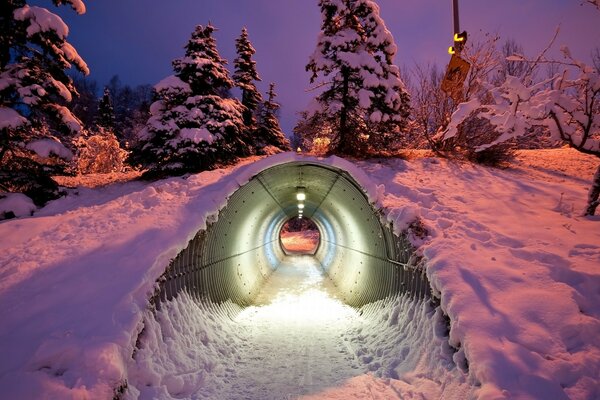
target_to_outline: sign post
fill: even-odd
[[[463,93],[463,88],[464,82],[468,74],[470,68],[470,64],[460,56],[467,40],[467,31],[460,32],[458,0],[452,0],[453,18],[453,44],[448,51],[452,56],[440,88],[445,92],[457,103],[462,101]]]

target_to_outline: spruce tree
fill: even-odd
[[[379,14],[379,7],[372,0],[319,0],[322,16],[322,24],[317,46],[305,69],[312,72],[311,84],[321,77],[324,81],[319,85],[326,88],[315,100],[316,104],[307,115],[308,120],[302,123],[309,126],[311,121],[326,121],[331,134],[330,152],[357,155],[366,149],[378,147],[387,140],[390,132],[397,134],[400,130],[404,129],[409,111],[409,96],[401,79],[398,67],[393,64],[393,59],[397,49],[392,36]]]
[[[148,170],[146,176],[161,176],[195,172],[215,167],[219,163],[230,162],[240,155],[246,155],[248,146],[241,138],[244,126],[242,118],[243,107],[238,100],[223,97],[234,85],[225,66],[226,61],[220,57],[212,34],[216,28],[209,26],[197,26],[185,48],[185,56],[173,61],[175,75],[168,77],[155,86],[156,98],[150,109],[151,114],[146,127],[141,134],[137,157],[133,160],[142,163]]]
[[[259,149],[264,149],[268,147],[274,147],[280,150],[287,151],[291,149],[289,140],[285,136],[281,129],[277,115],[277,111],[281,106],[275,102],[276,94],[274,88],[276,84],[270,83],[268,94],[268,100],[263,103],[261,110],[256,133],[256,141]]]
[[[113,105],[110,90],[106,87],[105,87],[103,95],[98,105],[98,110],[97,125],[101,127],[114,133],[115,125],[115,117]]]
[[[247,29],[243,28],[240,36],[236,41],[237,58],[234,61],[235,72],[233,76],[236,86],[242,90],[242,103],[246,108],[243,115],[245,125],[251,130],[255,123],[255,115],[260,104],[262,103],[263,99],[254,82],[261,81],[256,69],[256,62],[251,58],[256,52],[249,39]]]
[[[89,74],[88,66],[67,41],[68,28],[62,19],[45,8],[29,5],[23,0],[4,0],[0,9],[0,191],[25,193],[39,205],[57,195],[57,186],[50,176],[63,170],[72,154],[64,145],[70,146],[73,135],[82,131],[81,123],[62,103],[71,101],[76,92],[71,80],[65,71],[73,66],[84,74]],[[85,7],[81,0],[53,0],[54,5],[68,4],[79,14],[85,13]]]

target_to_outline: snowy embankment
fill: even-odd
[[[592,157],[584,159],[569,148],[531,153],[538,155],[530,167],[526,158],[515,169],[499,170],[451,163],[436,159],[423,159],[408,163],[391,160],[381,164],[361,163],[371,178],[387,185],[382,205],[390,210],[388,218],[406,220],[405,215],[415,215],[423,220],[431,237],[419,248],[427,260],[429,277],[435,291],[441,294],[441,306],[451,319],[450,344],[460,349],[453,357],[457,365],[469,373],[481,387],[477,395],[483,399],[600,399],[600,217],[581,217],[596,160]]]
[[[483,399],[519,398],[590,399],[600,398],[600,217],[580,218],[592,172],[580,162],[569,168],[560,161],[572,153],[562,150],[549,165],[500,170],[457,164],[430,158],[358,163],[359,182],[366,184],[371,200],[385,208],[388,217],[399,229],[418,215],[431,235],[421,246],[432,285],[442,298],[442,307],[451,319],[450,344],[460,349],[453,357]],[[147,184],[134,182],[98,189],[88,189],[52,203],[31,218],[0,222],[0,354],[0,389],[6,398],[112,398],[114,389],[128,380],[127,368],[154,283],[169,261],[223,204],[225,198],[263,167],[303,157],[285,154],[250,164]],[[418,371],[404,371],[401,354],[390,354],[380,345],[388,339],[350,330],[346,338],[372,357],[362,358],[366,370],[389,380],[373,383],[402,391],[403,382],[418,383]],[[379,312],[389,317],[395,306],[391,303]],[[209,339],[217,325],[206,324]],[[336,158],[324,162],[340,165]]]

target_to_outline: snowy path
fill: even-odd
[[[246,308],[237,316],[236,321],[247,334],[247,341],[244,348],[239,350],[240,360],[234,376],[230,376],[232,386],[219,394],[224,399],[292,399],[301,395],[318,393],[324,389],[342,385],[344,381],[361,373],[341,336],[360,318],[357,312],[335,297],[335,288],[323,275],[315,259],[309,256],[289,256],[273,274],[256,300],[256,306]]]

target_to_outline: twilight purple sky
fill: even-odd
[[[306,91],[309,86],[309,76],[303,69],[315,46],[320,24],[320,15],[316,0],[143,0],[88,0],[86,15],[79,16],[63,7],[54,10],[69,24],[71,31],[69,39],[90,66],[91,76],[102,86],[115,74],[119,74],[122,82],[133,85],[144,83],[154,84],[171,73],[171,61],[183,54],[183,48],[195,26],[210,21],[219,29],[216,36],[221,55],[232,63],[235,53],[234,40],[238,37],[243,26],[248,28],[250,37],[257,51],[255,58],[263,82],[258,87],[264,92],[269,82],[275,82],[279,101],[282,105],[281,116],[283,129],[289,134],[294,126],[297,112],[303,110],[314,94]],[[512,38],[524,46],[526,54],[533,55],[546,46],[559,24],[562,30],[555,46],[565,44],[569,46],[574,56],[587,61],[592,49],[600,46],[600,12],[589,5],[580,5],[580,0],[506,0],[500,1],[460,0],[461,29],[469,31],[470,41],[486,32],[499,34],[502,40]],[[411,67],[418,63],[434,62],[444,66],[448,60],[447,49],[452,39],[451,0],[378,0],[382,16],[394,36],[399,49],[396,59],[396,64]],[[48,7],[49,1],[34,1]]]

